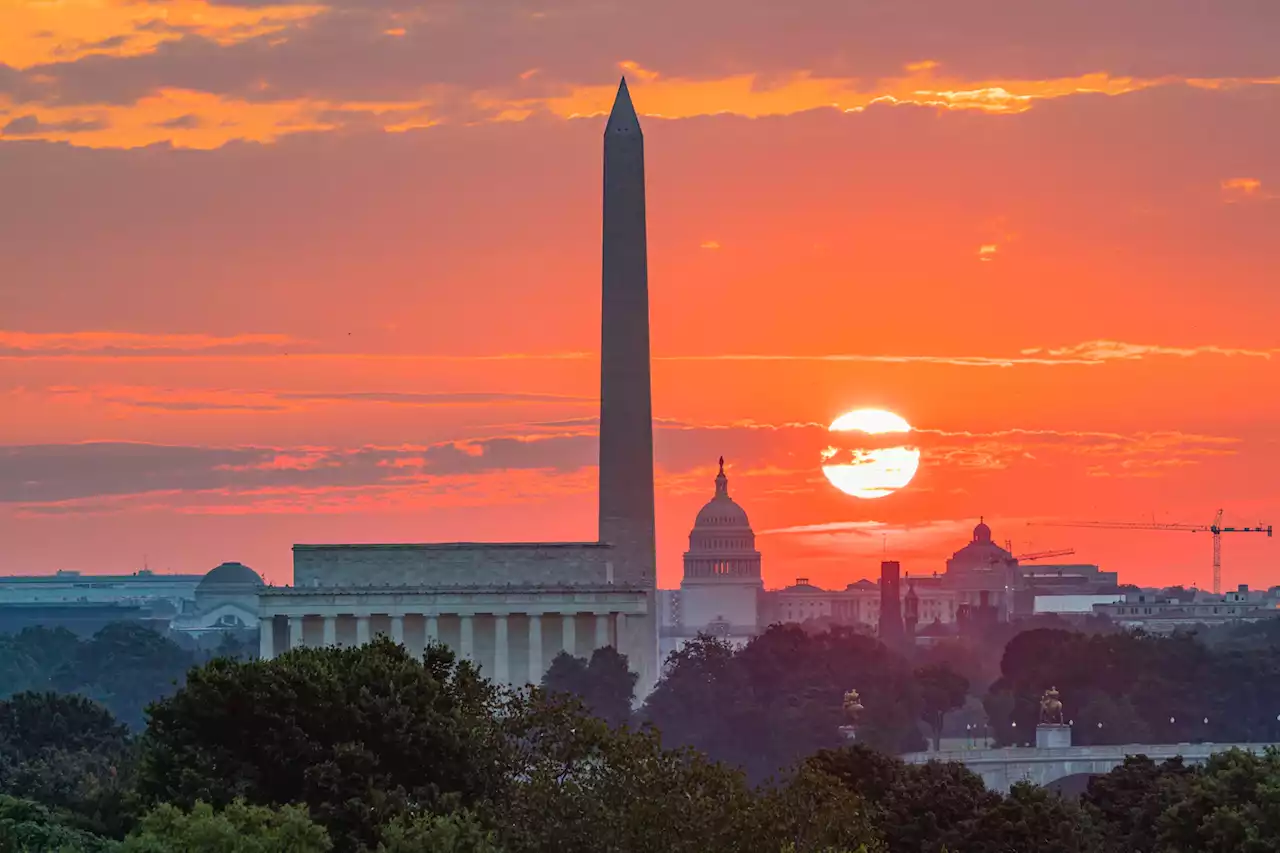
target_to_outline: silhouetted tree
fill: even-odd
[[[914,675],[921,699],[922,706],[921,711],[922,717],[932,730],[934,740],[933,745],[935,750],[939,750],[943,727],[948,713],[961,707],[964,703],[968,693],[969,683],[968,679],[957,673],[946,663],[924,665],[916,669]]]
[[[589,712],[615,726],[627,723],[631,716],[635,686],[638,676],[629,669],[626,657],[610,646],[594,650],[590,662],[563,652],[556,656],[544,677],[542,685],[548,692],[575,696],[580,699]]]
[[[328,829],[338,851],[378,843],[380,826],[414,808],[430,808],[446,794],[456,795],[464,806],[492,795],[508,780],[505,746],[499,728],[498,691],[468,662],[457,660],[449,649],[433,644],[419,661],[387,638],[356,648],[295,649],[269,661],[216,660],[192,672],[182,690],[150,707],[150,725],[145,736],[141,790],[149,803],[170,802],[190,809],[199,799],[221,807],[239,796],[256,805],[307,804],[313,817]]]
[[[797,626],[776,625],[738,651],[705,636],[685,646],[668,661],[665,676],[645,703],[644,718],[659,728],[667,744],[691,746],[716,759],[744,768],[752,781],[761,781],[820,749],[837,747],[844,741],[840,729],[847,723],[842,697],[851,689],[857,689],[865,709],[858,721],[857,740],[892,753],[924,747],[917,723],[921,704],[907,661],[874,639],[842,628],[812,636]]]
[[[1099,828],[1107,849],[1116,853],[1156,853],[1159,821],[1166,813],[1186,797],[1194,776],[1194,771],[1185,765],[1180,757],[1158,764],[1145,756],[1131,756],[1121,765],[1108,773],[1092,778],[1081,798],[1081,805]]]

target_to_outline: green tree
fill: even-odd
[[[124,723],[136,730],[145,726],[144,710],[148,704],[171,693],[181,684],[186,672],[196,661],[195,655],[155,631],[135,623],[120,622],[107,625],[91,639],[78,645],[73,656],[52,673],[51,685],[59,691],[81,693],[100,702]]]
[[[946,662],[923,665],[915,670],[914,675],[921,699],[921,715],[933,732],[933,749],[939,750],[946,715],[964,704],[968,694],[969,680],[956,672]]]
[[[134,749],[126,730],[105,708],[83,697],[50,693],[20,693],[0,703],[0,791],[28,798],[67,814],[70,823],[100,834],[121,837],[134,820],[135,807],[132,787],[135,763]]]
[[[668,660],[664,677],[646,701],[643,716],[662,732],[665,743],[698,748],[713,759],[744,768],[752,782],[762,781],[821,749],[838,747],[843,741],[840,728],[848,722],[842,701],[849,689],[858,689],[865,710],[858,719],[857,740],[892,753],[924,747],[918,724],[920,700],[906,660],[874,639],[844,628],[810,635],[798,626],[775,625],[737,652],[705,636],[683,647]]]
[[[1025,781],[1014,784],[1008,795],[979,812],[970,824],[965,839],[954,848],[969,853],[1008,853],[1012,851],[1035,851],[1039,853],[1093,853],[1101,848],[1101,842],[1087,815],[1075,803]]]
[[[112,853],[118,848],[115,842],[67,825],[50,810],[37,803],[0,794],[0,853]]]
[[[1081,798],[1081,804],[1099,828],[1108,848],[1119,853],[1153,853],[1157,848],[1157,828],[1160,818],[1186,797],[1196,772],[1185,765],[1180,757],[1158,764],[1145,756],[1130,756],[1125,762],[1108,773],[1092,778]]]
[[[1156,822],[1157,841],[1154,849],[1166,853],[1272,853],[1280,849],[1280,751],[1269,746],[1261,756],[1236,750],[1213,755],[1199,772],[1192,775],[1183,795],[1177,802],[1165,809]]]
[[[467,661],[459,662],[447,648],[432,645],[420,661],[387,638],[355,648],[296,649],[269,661],[216,660],[191,672],[183,689],[148,709],[152,721],[144,738],[140,790],[149,803],[171,802],[189,808],[199,799],[220,807],[239,797],[259,805],[307,804],[341,851],[377,845],[381,827],[395,816],[439,803],[444,795],[457,794],[464,806],[494,795],[507,783],[507,744],[499,727],[500,695]]]
[[[52,692],[22,692],[0,702],[0,753],[17,761],[23,761],[36,756],[46,749],[99,751],[104,749],[119,750],[127,744],[128,731],[104,706],[82,696],[57,694]]]
[[[703,853],[722,850],[775,850],[791,840],[804,853],[839,843],[853,849],[876,838],[858,799],[813,773],[795,786],[783,786],[758,796],[750,789],[742,772],[718,764],[691,750],[663,750],[655,730],[612,729],[603,721],[585,713],[578,704],[535,691],[523,698],[511,718],[511,736],[521,746],[511,772],[515,782],[498,808],[501,845],[511,853],[532,853],[554,849],[558,853],[621,853],[625,851],[662,851],[666,853]]]
[[[613,726],[625,724],[630,720],[637,674],[629,669],[627,658],[611,646],[595,650],[589,661],[562,652],[555,657],[543,679],[542,687],[550,692],[577,696],[590,712]]]
[[[498,843],[496,831],[470,810],[461,810],[444,815],[428,813],[397,817],[384,828],[376,853],[503,853]]]
[[[305,807],[287,805],[277,809],[248,805],[238,799],[219,812],[207,803],[197,803],[189,813],[169,804],[162,804],[144,817],[140,826],[120,847],[120,853],[173,853],[177,851],[199,851],[203,853],[325,853],[333,848],[327,832],[311,820]]]
[[[817,753],[806,761],[807,766],[836,780],[865,801],[890,850],[903,853],[936,853],[939,849],[966,850],[962,845],[976,816],[1000,803],[1000,796],[988,790],[981,778],[960,764],[932,762],[924,765],[910,765],[860,745]]]

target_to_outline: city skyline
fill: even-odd
[[[627,13],[555,7],[543,31],[513,9],[433,20],[341,0],[312,7],[182,0],[183,19],[154,24],[155,2],[104,5],[79,21],[27,2],[0,12],[0,179],[23,203],[0,210],[0,400],[14,416],[0,420],[0,572],[169,570],[195,572],[238,559],[276,583],[288,583],[291,542],[595,539],[600,122],[625,71],[646,133],[659,585],[675,586],[694,513],[711,495],[719,455],[754,526],[769,587],[803,576],[832,587],[876,574],[882,555],[927,575],[964,543],[979,515],[1017,552],[1075,547],[1072,562],[1098,563],[1130,583],[1212,584],[1209,534],[1028,528],[1031,519],[1209,523],[1220,506],[1235,525],[1280,521],[1276,334],[1280,177],[1273,152],[1280,85],[1259,22],[1223,13],[1202,51],[1163,49],[1203,25],[1189,3],[1173,3],[1157,32],[1128,10],[1089,54],[974,52],[972,25],[956,42],[921,22],[945,7],[922,2],[857,30],[875,50],[853,57],[819,37],[835,6],[796,13],[805,39],[772,41],[767,19],[732,20],[734,42],[713,60],[716,31],[699,18],[674,46],[644,27],[620,36]],[[821,475],[828,423],[857,408],[885,408],[907,419],[922,455],[916,479],[898,493],[870,501],[839,493]],[[1238,536],[1223,541],[1223,586],[1275,584],[1275,540]],[[522,48],[513,55],[422,57],[423,46],[477,38],[498,22]],[[1013,9],[995,25],[1008,38],[1047,21]],[[559,43],[578,26],[600,38],[588,48]],[[370,50],[344,62],[325,53],[346,42]]]

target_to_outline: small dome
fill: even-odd
[[[197,585],[196,595],[237,587],[256,587],[264,585],[261,577],[250,568],[238,562],[226,562],[210,570]]]
[[[987,543],[991,542],[991,530],[989,526],[985,524],[984,520],[981,518],[979,524],[973,529],[973,542]]]

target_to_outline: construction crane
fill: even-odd
[[[1207,525],[1194,525],[1171,523],[1117,522],[1028,522],[1029,526],[1083,527],[1088,528],[1107,529],[1160,530],[1191,532],[1211,532],[1213,539],[1213,594],[1221,595],[1221,533],[1264,533],[1270,538],[1274,533],[1271,525],[1248,527],[1226,527],[1222,526],[1223,510],[1219,509],[1212,523]]]
[[[1035,552],[1013,555],[1004,559],[992,559],[986,565],[992,569],[1003,564],[1005,568],[1004,589],[1004,598],[1006,617],[1006,622],[1012,618],[1013,610],[1013,590],[1014,584],[1013,569],[1016,564],[1023,561],[1030,561],[1054,557],[1069,556],[1076,552],[1073,548]],[[1012,551],[1012,543],[1006,540],[1006,551]]]

